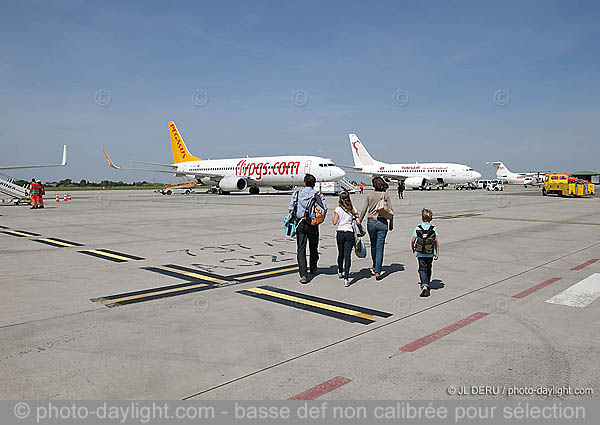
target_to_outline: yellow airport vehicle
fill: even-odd
[[[590,195],[594,195],[594,186],[592,183],[578,179],[566,173],[546,173],[542,187],[542,195],[545,196],[551,194],[555,194],[559,196],[565,196],[582,197]]]

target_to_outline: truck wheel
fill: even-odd
[[[168,189],[165,193],[167,194],[165,195],[172,195],[173,191],[172,193],[172,190]]]

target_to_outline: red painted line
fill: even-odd
[[[533,293],[562,279],[563,278],[552,278],[550,279],[545,281],[527,289],[514,295],[511,296],[514,298],[523,298]]]
[[[481,312],[477,312],[455,323],[417,340],[414,341],[401,347],[398,352],[388,358],[396,357],[404,352],[412,352],[429,344],[478,320],[490,314]]]
[[[287,400],[313,400],[318,398],[323,395],[332,391],[352,381],[347,378],[341,376],[337,376],[329,380],[305,391],[290,398]]]
[[[581,264],[570,269],[571,270],[577,271],[582,269],[596,262],[600,261],[600,259],[592,259],[590,260],[585,262]]]

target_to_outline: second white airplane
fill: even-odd
[[[356,134],[349,134],[349,139],[355,164],[354,171],[363,174],[373,176],[379,176],[393,180],[404,181],[406,188],[425,188],[430,184],[446,184],[450,183],[455,184],[472,182],[481,178],[481,174],[470,167],[466,165],[451,163],[402,163],[398,164],[390,163],[386,163],[373,159]]]
[[[544,173],[539,172],[517,173],[512,172],[505,166],[503,162],[497,161],[493,162],[488,162],[486,163],[492,166],[496,169],[496,175],[497,179],[505,183],[512,184],[522,184],[525,188],[528,185],[539,185],[543,179]]]
[[[211,160],[204,160],[194,156],[189,152],[174,122],[170,121],[169,128],[173,158],[173,164],[167,164],[139,161],[134,162],[164,167],[166,170],[129,168],[118,167],[110,159],[107,154],[103,151],[110,166],[117,169],[167,173],[186,178],[214,188],[221,194],[226,194],[232,192],[239,192],[249,189],[250,194],[258,194],[261,187],[272,187],[279,190],[289,190],[296,186],[302,186],[305,174],[309,173],[314,175],[318,182],[336,181],[344,177],[345,173],[342,169],[334,165],[330,159],[313,156],[301,156],[297,155],[289,156],[251,157]]]

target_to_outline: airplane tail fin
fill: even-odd
[[[496,170],[496,172],[497,176],[507,174],[507,173],[511,173],[504,164],[505,163],[498,161],[494,161],[496,162],[488,162],[489,165],[493,166]]]
[[[173,159],[174,163],[178,163],[192,161],[199,161],[203,160],[192,155],[188,150],[174,122],[169,122],[169,127],[170,137],[173,155]]]
[[[355,167],[361,168],[362,166],[376,165],[377,161],[372,158],[364,146],[359,139],[356,134],[349,134],[349,139],[353,156]]]

